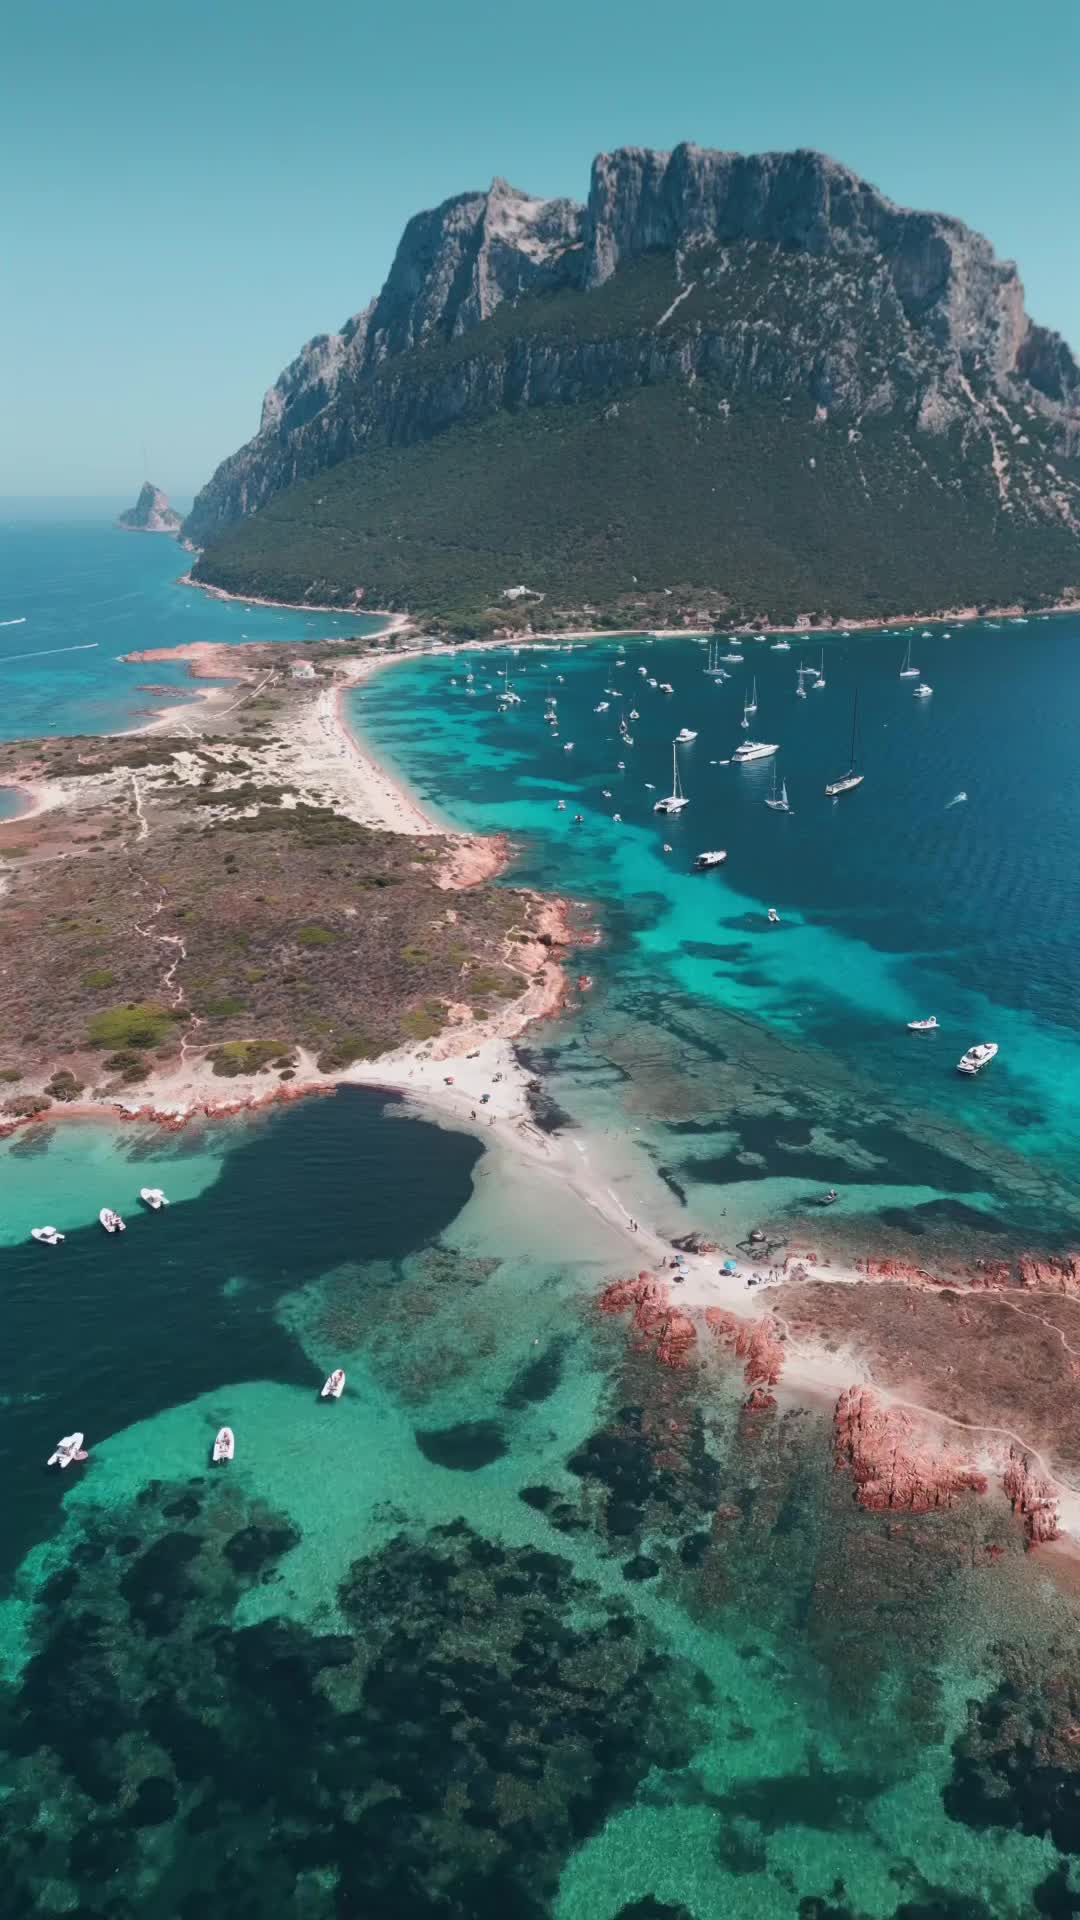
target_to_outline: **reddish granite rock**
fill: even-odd
[[[1027,1288],[1070,1294],[1080,1293],[1080,1257],[1069,1254],[1038,1259],[1028,1255],[1019,1261],[1020,1283]]]
[[[634,1328],[639,1336],[639,1350],[647,1350],[651,1345],[660,1364],[677,1371],[686,1368],[697,1339],[696,1327],[687,1314],[671,1306],[669,1285],[647,1272],[642,1272],[634,1279],[614,1282],[604,1289],[599,1302],[601,1311],[612,1315],[632,1311]]]
[[[917,1514],[951,1506],[961,1492],[986,1492],[987,1480],[964,1456],[946,1451],[917,1430],[914,1422],[903,1409],[882,1406],[868,1390],[853,1386],[839,1395],[834,1416],[834,1456],[837,1469],[853,1471],[858,1504],[869,1509],[903,1509]]]
[[[1012,1445],[1003,1477],[1003,1487],[1014,1511],[1021,1516],[1028,1545],[1033,1546],[1054,1540],[1059,1536],[1057,1495],[1052,1484],[1039,1470],[1032,1456]]]
[[[743,1405],[743,1411],[747,1413],[758,1413],[772,1410],[777,1406],[776,1396],[763,1385],[755,1385]]]
[[[755,1322],[748,1322],[724,1310],[709,1307],[705,1314],[706,1323],[719,1340],[732,1349],[736,1357],[745,1361],[744,1378],[749,1387],[775,1385],[782,1375],[785,1355],[778,1325],[771,1315],[765,1315]]]

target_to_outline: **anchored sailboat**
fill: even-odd
[[[673,756],[673,784],[672,793],[654,803],[653,813],[678,814],[690,803],[682,790],[677,757],[677,745],[673,742],[672,750]]]
[[[787,813],[793,812],[789,804],[786,787],[786,781],[782,782],[778,792],[777,785],[777,768],[774,761],[772,788],[771,795],[767,798],[765,803],[770,809]]]
[[[856,755],[857,722],[858,712],[858,690],[856,689],[854,700],[849,771],[837,781],[826,785],[825,791],[826,797],[836,797],[862,784],[866,774],[857,770]]]
[[[909,637],[899,677],[904,678],[918,678],[921,671],[919,667],[912,665],[911,657],[912,651],[912,641]]]

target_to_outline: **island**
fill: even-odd
[[[168,496],[150,482],[144,482],[135,505],[119,515],[116,524],[120,529],[140,532],[178,534],[182,525],[182,516],[169,505]]]

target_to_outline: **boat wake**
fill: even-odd
[[[0,622],[0,628],[10,627],[26,623],[26,616],[21,616]]]
[[[0,666],[32,658],[43,657],[47,655],[68,653],[74,651],[93,650],[100,644],[96,642],[73,645],[56,649],[48,649],[25,653],[13,656],[7,656],[0,660]],[[0,623],[1,624],[19,624],[19,622]]]

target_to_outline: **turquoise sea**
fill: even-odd
[[[859,1512],[830,1460],[828,1410],[789,1408],[762,1422],[742,1417],[740,1383],[720,1363],[664,1372],[593,1305],[625,1257],[600,1218],[511,1159],[375,1093],[357,1091],[179,1135],[67,1123],[26,1132],[0,1147],[0,1442],[7,1523],[0,1539],[0,1865],[12,1915],[208,1920],[443,1915],[452,1920],[757,1920],[993,1920],[1080,1912],[1080,1796],[1070,1758],[1077,1601],[1021,1551],[1009,1518],[989,1500],[909,1523]],[[1034,622],[918,641],[934,700],[919,710],[896,679],[898,642],[854,636],[826,647],[827,690],[796,703],[792,655],[754,646],[761,737],[781,739],[793,817],[763,808],[769,772],[714,766],[739,738],[740,682],[714,687],[691,640],[508,659],[524,704],[499,716],[482,659],[469,697],[461,661],[427,660],[384,672],[357,701],[357,724],[440,809],[469,825],[511,828],[520,847],[512,877],[571,893],[604,931],[584,1006],[532,1037],[532,1055],[574,1139],[636,1157],[626,1192],[668,1226],[765,1220],[794,1233],[823,1180],[843,1188],[841,1236],[964,1249],[1074,1230],[1075,1028],[1071,846],[1079,797],[1068,748],[1077,623]],[[100,588],[132,591],[140,645],[168,644],[177,621],[238,618],[168,585],[169,547],[94,529]],[[64,726],[130,712],[122,671],[63,688]],[[854,683],[860,684],[867,784],[834,809],[819,788],[845,766]],[[664,828],[651,815],[678,725],[698,731],[682,762],[691,808]],[[620,677],[640,717],[623,752],[593,709]],[[33,732],[62,695],[28,678],[9,730]],[[949,1072],[963,1045],[996,1037],[1000,1060],[971,1086]],[[61,1478],[43,1465],[59,1434],[83,1428],[90,1460]],[[215,1476],[207,1450],[223,1420],[237,1432],[237,1461]],[[109,1241],[92,1223],[103,1201],[127,1212],[128,1233]],[[49,1218],[69,1236],[56,1250],[29,1244],[28,1227]],[[722,875],[691,876],[693,853],[727,847]],[[945,1031],[910,1043],[903,1020],[935,1011]],[[317,1398],[331,1364],[349,1371],[340,1405]],[[558,673],[559,741],[542,724],[544,696]],[[142,1216],[141,1184],[164,1185],[170,1210]]]

